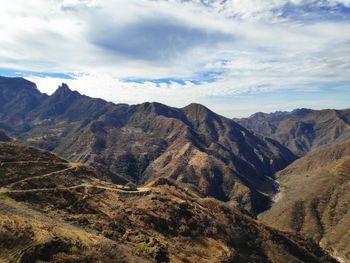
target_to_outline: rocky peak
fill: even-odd
[[[70,94],[71,92],[72,94],[72,91],[66,83],[62,83],[55,92],[54,94],[57,95],[61,95],[66,96]]]
[[[51,100],[53,100],[56,102],[62,100],[66,100],[67,98],[71,99],[79,97],[81,95],[76,91],[72,91],[66,83],[62,83],[54,93],[50,96]]]

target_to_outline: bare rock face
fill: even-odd
[[[0,142],[0,262],[35,262],[39,261],[52,262],[239,262],[321,262],[328,263],[337,262],[314,243],[297,235],[280,231],[267,227],[246,215],[242,215],[240,211],[222,202],[212,198],[204,198],[182,184],[168,178],[159,178],[142,187],[125,187],[104,180],[96,173],[96,169],[77,163],[71,163],[53,154],[15,143]]]
[[[113,175],[111,179],[115,178],[131,180],[137,184],[143,184],[160,177],[167,177],[190,186],[199,193],[229,202],[256,215],[270,206],[270,196],[275,193],[274,173],[290,164],[296,157],[288,149],[272,139],[255,135],[233,121],[216,114],[200,104],[191,104],[181,109],[169,107],[158,103],[145,103],[138,105],[113,104],[102,100],[89,98],[69,89],[64,83],[50,96],[42,95],[36,88],[28,89],[25,81],[7,79],[4,83],[0,83],[0,91],[7,94],[9,87],[16,86],[17,93],[12,90],[13,94],[2,99],[4,104],[8,105],[8,112],[15,111],[16,104],[24,95],[33,103],[26,107],[16,115],[0,115],[0,127],[5,127],[6,132],[23,142],[55,152],[72,161],[81,162],[101,168]]]
[[[317,242],[323,247],[346,262],[350,261],[350,202],[350,140],[337,145],[328,147],[309,154],[296,161],[285,169],[277,174],[281,190],[275,203],[271,209],[260,215],[261,221],[267,224],[282,230],[293,231],[304,235],[311,238]]]

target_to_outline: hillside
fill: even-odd
[[[254,214],[259,213],[270,206],[270,197],[275,191],[274,173],[282,169],[295,160],[295,155],[279,143],[271,139],[253,134],[235,122],[216,114],[200,104],[191,104],[181,109],[169,107],[158,103],[145,103],[138,105],[114,104],[98,99],[89,98],[69,89],[64,83],[50,96],[41,93],[36,89],[35,84],[23,79],[1,78],[0,85],[0,103],[3,107],[0,116],[0,127],[12,136],[23,142],[55,152],[72,161],[81,162],[98,167],[115,175],[114,177],[131,180],[138,184],[143,184],[160,177],[166,177],[190,185],[194,191],[231,203]]]
[[[315,244],[294,234],[286,233],[269,228],[221,202],[211,198],[203,198],[177,183],[168,179],[158,179],[143,187],[137,189],[115,184],[100,179],[94,168],[67,161],[53,154],[15,143],[0,142],[0,262],[181,262],[282,262],[338,262],[328,256]]]
[[[258,113],[254,114],[248,118],[234,119],[237,122],[248,129],[256,133],[273,138],[289,149],[295,154],[299,156],[302,156],[309,152],[319,148],[339,143],[350,138],[350,109],[340,110],[330,110],[332,109],[322,110],[298,109],[291,112],[277,112],[269,114],[263,113]]]
[[[262,222],[282,230],[295,231],[313,239],[326,249],[341,258],[346,262],[350,261],[350,201],[350,140],[349,140],[338,145],[329,147],[307,155],[296,161],[285,169],[277,174],[281,192],[277,196],[272,208],[259,216]]]

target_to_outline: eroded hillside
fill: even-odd
[[[278,174],[278,181],[280,184],[281,192],[277,195],[276,200],[271,209],[260,215],[261,221],[265,223],[283,230],[295,231],[313,239],[329,251],[342,258],[344,263],[350,261],[350,191],[350,140],[341,144],[323,149],[307,155],[296,161]]]
[[[323,262],[338,262],[329,257],[315,244],[294,234],[281,232],[267,227],[220,201],[210,198],[203,198],[177,182],[166,179],[158,179],[143,187],[137,188],[114,184],[100,179],[95,173],[95,169],[79,164],[68,162],[50,153],[14,143],[0,142],[0,211],[0,259],[5,262],[36,262],[37,260],[55,262],[216,262],[277,262]]]

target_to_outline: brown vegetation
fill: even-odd
[[[47,261],[54,262],[277,262],[333,262],[337,262],[328,256],[315,244],[298,236],[277,231],[265,226],[226,204],[211,198],[204,198],[170,179],[158,179],[147,186],[134,191],[126,191],[123,187],[98,179],[91,168],[66,162],[51,154],[44,158],[44,152],[11,143],[0,143],[1,156],[0,161],[8,160],[10,156],[21,154],[23,162],[29,166],[17,166],[18,173],[23,174],[22,170],[32,171],[30,175],[3,182],[1,176],[0,201],[0,259],[5,262],[24,262]],[[63,169],[46,174],[47,162],[52,167],[62,168],[61,164],[67,166]],[[6,165],[2,169],[2,174],[8,175]],[[15,175],[13,167],[9,167],[10,174]]]
[[[342,258],[345,262],[350,260],[350,236],[349,232],[350,222],[350,140],[341,144],[323,149],[313,153],[309,154],[293,163],[284,170],[278,173],[278,179],[281,189],[281,198],[273,205],[271,209],[262,214],[260,218],[263,222],[283,230],[293,230],[298,232],[313,239],[332,253]]]

